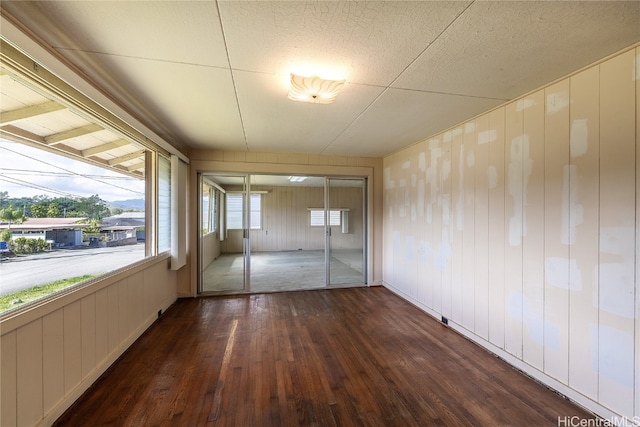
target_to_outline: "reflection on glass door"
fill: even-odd
[[[201,174],[199,180],[200,202],[200,232],[199,271],[200,275],[199,286],[199,292],[243,292],[247,290],[246,274],[249,260],[247,256],[248,244],[247,225],[248,227],[247,180],[244,175]]]
[[[313,224],[313,213],[324,211],[324,177],[268,175],[250,175],[251,193],[251,221],[250,236],[251,254],[250,287],[252,292],[266,292],[324,288],[326,283],[325,275],[324,236],[323,224]]]
[[[325,219],[327,226],[327,265],[328,285],[332,286],[336,285],[365,284],[365,259],[364,254],[365,232],[366,228],[364,210],[365,204],[365,180],[348,178],[327,178],[327,199],[325,215]]]

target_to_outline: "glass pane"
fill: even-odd
[[[210,192],[201,191],[200,216],[203,224],[208,223],[208,228],[201,233],[200,242],[200,292],[234,292],[246,290],[245,276],[246,272],[246,261],[245,257],[246,241],[243,231],[245,177],[210,174],[203,174],[200,178],[202,188],[210,187]],[[209,217],[206,223],[203,218]]]
[[[0,138],[0,156],[2,163],[0,202],[0,255],[2,262],[0,273],[0,311],[17,310],[48,295],[113,272],[145,258],[145,182],[142,174],[123,173],[115,168],[90,165],[79,160],[61,156],[29,146]]]
[[[269,175],[251,175],[252,196],[251,205],[251,228],[250,233],[251,251],[250,287],[252,292],[284,291],[289,290],[323,288],[326,282],[325,276],[324,227],[310,226],[310,212],[319,212],[322,219],[324,212],[324,177],[296,177],[293,181],[289,176]],[[256,204],[259,197],[260,205]]]
[[[364,179],[338,179],[330,178],[329,183],[329,218],[331,231],[329,235],[329,269],[330,285],[364,284],[364,234],[365,230],[364,215],[365,202],[364,197]]]
[[[171,245],[171,163],[169,159],[159,156],[159,170],[158,197],[158,252],[161,253],[170,249]]]

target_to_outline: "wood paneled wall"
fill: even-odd
[[[320,250],[324,249],[324,229],[320,227],[310,227],[310,208],[322,208],[324,204],[324,187],[274,186],[252,186],[252,191],[263,191],[262,196],[262,229],[250,231],[251,251]],[[332,227],[332,248],[363,248],[363,188],[347,187],[336,187],[331,189],[332,199],[339,205],[331,207],[349,209],[349,233],[342,234],[339,226]],[[238,230],[228,230],[228,236],[221,244],[222,253],[235,253],[242,252],[242,232]]]
[[[602,416],[640,417],[640,284],[638,262],[640,181],[639,156],[640,48],[633,48],[384,159],[383,282],[391,289],[437,317],[446,316],[453,327]]]
[[[157,317],[158,310],[164,310],[177,299],[176,272],[169,269],[169,259],[165,256],[157,259],[150,260],[47,303],[3,320],[0,324],[0,425],[7,427],[13,426],[50,425],[135,341]]]

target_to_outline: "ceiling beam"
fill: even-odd
[[[102,153],[108,151],[124,146],[132,144],[130,142],[123,139],[119,139],[114,141],[83,150],[82,149],[82,153],[83,157],[87,157]]]
[[[0,127],[0,134],[6,137],[7,139],[14,140],[13,136],[14,137],[21,141],[25,140],[39,144],[44,144],[44,140],[41,136],[17,127],[12,125],[7,125]]]
[[[127,167],[127,170],[131,172],[133,171],[142,170],[144,169],[145,165],[144,161]]]
[[[89,134],[104,130],[104,128],[96,124],[90,124],[88,125],[72,129],[58,133],[47,136],[44,138],[45,142],[49,145],[54,145],[69,139],[75,138]]]
[[[2,112],[0,119],[0,126],[2,126],[22,120],[56,111],[66,109],[66,107],[54,101],[50,101],[45,103],[21,108],[14,110]]]
[[[108,162],[110,166],[121,164],[134,159],[144,156],[144,151],[139,151],[137,152],[131,153],[126,155],[114,158],[109,160]]]

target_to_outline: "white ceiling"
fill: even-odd
[[[350,155],[379,157],[434,134],[591,63],[640,40],[640,2],[590,1],[414,1],[410,2],[192,1],[2,1],[1,7],[28,28],[120,102],[132,114],[166,140],[182,148]],[[321,105],[292,102],[287,97],[286,80],[290,72],[303,69],[341,73],[348,81],[334,104]]]

